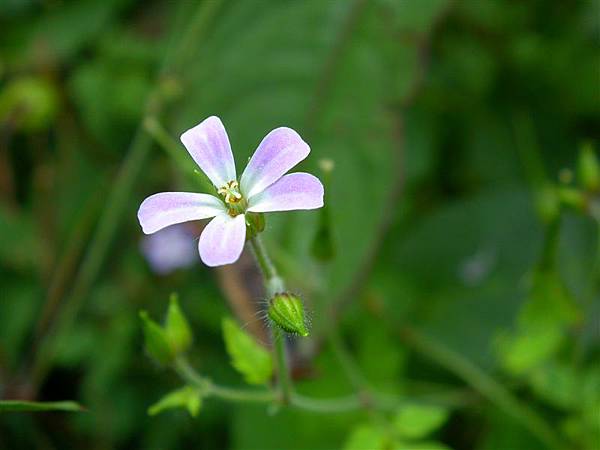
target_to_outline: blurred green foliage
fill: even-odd
[[[0,449],[59,448],[339,449],[545,449],[555,437],[566,448],[590,450],[600,441],[600,260],[599,241],[600,201],[597,186],[598,127],[599,5],[597,1],[421,0],[287,1],[241,0],[187,2],[115,0],[5,0],[0,7],[0,398],[52,401],[72,398],[86,407],[87,413],[0,414]],[[157,120],[176,141],[180,133],[212,113],[223,118],[240,168],[269,129],[282,125],[293,127],[310,143],[313,152],[301,168],[323,176],[321,160],[334,162],[326,178],[326,212],[267,215],[265,239],[290,287],[303,294],[312,313],[312,346],[296,340],[299,358],[298,391],[318,397],[345,395],[353,389],[325,339],[335,310],[351,354],[368,383],[401,399],[426,399],[425,404],[404,403],[383,418],[366,412],[321,415],[287,409],[272,415],[266,406],[229,404],[200,398],[144,356],[139,309],[161,318],[171,292],[176,291],[195,338],[189,357],[200,371],[226,385],[242,383],[230,363],[221,332],[222,318],[231,314],[221,277],[200,264],[162,277],[152,273],[141,253],[136,211],[143,197],[162,190],[190,189],[191,159],[174,161],[156,141],[133,138]],[[45,344],[66,314],[68,299],[114,193],[127,156],[145,147],[132,162],[131,189],[125,189],[98,270],[86,271],[89,287],[76,294],[83,300],[49,352]],[[551,430],[513,413],[505,393],[528,407]],[[438,351],[407,338],[406,329],[418,329]],[[484,387],[465,375],[465,368],[476,368]],[[146,412],[186,405],[193,418],[179,407],[151,417]],[[489,396],[489,379],[502,386],[499,396]],[[34,371],[40,357],[49,361],[47,371]],[[228,322],[230,340],[241,331],[233,322]],[[179,325],[180,337],[187,348],[190,335]]]

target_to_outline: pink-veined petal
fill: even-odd
[[[226,212],[215,217],[204,229],[200,237],[198,246],[201,259],[207,265],[213,267],[234,263],[240,256],[244,246],[246,234],[246,229],[245,216],[241,214],[233,218]]]
[[[284,127],[280,127],[269,132],[259,145],[243,173],[240,182],[242,192],[248,199],[258,194],[275,182],[297,164],[308,156],[310,148],[294,130]]]
[[[253,212],[266,212],[313,209],[319,208],[323,206],[324,188],[319,179],[310,174],[300,172],[285,175],[262,192],[256,195],[250,199],[248,211]]]
[[[236,180],[236,173],[235,164],[228,136],[224,127],[220,119],[214,115],[206,119],[196,126],[188,130],[182,134],[180,139],[196,163],[208,177],[216,188],[220,188],[230,181]]]
[[[164,192],[152,195],[143,201],[138,211],[138,219],[144,233],[151,234],[159,230],[174,224],[213,217],[227,210],[223,203],[216,197],[208,194],[177,192]]]

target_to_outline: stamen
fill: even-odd
[[[240,202],[244,198],[241,194],[238,189],[240,184],[235,180],[229,181],[226,185],[218,189],[218,194],[224,196],[225,203],[231,204],[235,204]]]

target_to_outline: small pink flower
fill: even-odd
[[[216,188],[216,195],[198,193],[168,192],[155,194],[143,200],[138,212],[138,219],[144,233],[151,234],[173,224],[202,219],[213,218],[203,231],[199,240],[199,251],[202,261],[210,267],[234,263],[242,252],[246,238],[246,213],[258,213],[280,211],[315,209],[323,206],[324,189],[320,181],[313,175],[301,172],[285,174],[309,155],[310,148],[294,130],[284,127],[274,129],[262,140],[238,181],[235,165],[228,137],[221,120],[217,116],[212,116],[182,134],[181,140],[196,163],[208,177]]]

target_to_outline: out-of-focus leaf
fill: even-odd
[[[41,244],[33,223],[33,219],[29,214],[23,213],[13,213],[6,209],[0,206],[0,261],[9,266],[19,270],[30,269],[34,268],[39,263],[40,259]]]
[[[407,1],[379,0],[384,6],[388,6],[393,12],[391,16],[399,30],[406,33],[416,33],[425,34],[431,31],[431,29],[436,19],[443,10],[451,4],[446,0],[425,0],[417,2]]]
[[[581,384],[580,376],[575,368],[564,364],[550,363],[534,370],[530,376],[530,383],[538,396],[548,401],[552,404],[560,408],[571,409],[581,404],[580,388]]]
[[[80,405],[75,402],[69,401],[45,402],[39,402],[15,400],[0,400],[0,413],[5,412],[30,412],[53,411],[61,411],[76,412],[85,410]]]
[[[427,405],[420,405],[414,404],[401,407],[394,419],[394,424],[395,428],[400,435],[405,438],[416,439],[424,438],[436,430],[444,424],[448,418],[449,414],[448,410],[442,407]]]
[[[557,352],[566,337],[566,332],[568,328],[580,319],[580,313],[566,289],[556,273],[552,272],[537,272],[533,278],[533,284],[530,297],[520,313],[518,319],[518,329],[512,336],[507,334],[502,335],[499,340],[499,349],[504,367],[513,374],[521,374],[531,370],[547,360]]]
[[[21,128],[26,131],[33,132],[48,128],[54,120],[59,108],[59,100],[56,86],[44,78],[38,77],[22,77],[14,80],[0,92],[0,122],[4,121],[14,123],[16,127]]]
[[[432,441],[427,441],[423,442],[402,442],[393,444],[392,450],[451,450],[449,447],[441,443]]]
[[[159,325],[151,319],[146,311],[141,311],[139,315],[142,321],[146,349],[149,355],[158,362],[162,364],[166,364],[171,361],[173,357],[173,353],[166,336],[165,330]]]
[[[0,317],[6,318],[0,329],[0,353],[4,358],[4,368],[9,370],[17,367],[23,354],[23,346],[27,341],[31,325],[37,318],[37,300],[42,294],[40,287],[36,285],[32,279],[26,278],[12,277],[11,281],[3,278],[0,282],[2,286],[0,290]]]
[[[592,191],[600,191],[600,164],[596,153],[591,143],[588,143],[581,148],[578,160],[578,176],[583,187]]]
[[[369,425],[361,425],[353,430],[347,440],[344,446],[344,450],[384,450],[387,441],[385,432],[380,428]]]
[[[186,408],[192,417],[196,417],[200,410],[202,399],[199,390],[190,386],[185,386],[183,388],[173,391],[166,395],[148,409],[148,414],[152,416],[156,415],[168,409],[181,408]]]
[[[269,381],[273,370],[271,353],[256,342],[248,333],[241,329],[233,319],[229,318],[224,318],[222,324],[224,341],[233,366],[237,370],[243,375],[246,382],[250,384],[263,384]]]
[[[172,294],[171,296],[164,329],[165,331],[166,338],[174,353],[176,354],[187,351],[192,342],[193,336],[189,325],[178,303],[178,298],[176,294]]]
[[[11,62],[28,63],[38,64],[47,60],[70,58],[85,45],[105,29],[124,0],[114,0],[99,1],[91,0],[81,0],[47,9],[45,14],[37,14],[30,22],[27,28],[9,27],[3,35],[0,41],[1,47],[5,48]],[[15,41],[21,45],[15,46]]]
[[[120,145],[124,145],[129,136],[126,130],[135,125],[141,117],[147,97],[151,89],[150,76],[146,67],[140,65],[124,64],[110,64],[103,60],[99,60],[80,66],[71,78],[69,86],[74,100],[88,128],[97,140],[110,149],[117,149]]]

